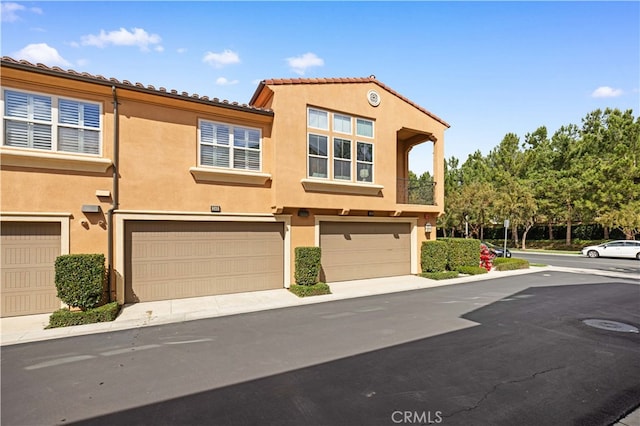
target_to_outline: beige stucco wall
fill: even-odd
[[[274,182],[276,206],[289,206],[313,208],[349,208],[353,210],[379,210],[392,211],[397,210],[396,195],[397,178],[406,173],[406,162],[398,157],[397,132],[403,127],[431,134],[437,139],[436,145],[442,145],[445,126],[403,100],[386,91],[375,83],[357,84],[308,84],[274,85],[269,87],[274,93],[271,106],[276,114],[273,130],[276,157],[275,168],[278,179]],[[300,181],[307,177],[307,106],[374,120],[374,184],[383,185],[382,196],[324,193],[306,191]],[[435,179],[443,182],[442,167],[438,165],[444,160],[442,151],[436,149],[436,153],[443,157],[425,160],[434,161]],[[367,101],[367,91],[376,89],[383,99],[378,107],[373,107]]]
[[[275,94],[268,101],[276,116],[262,114],[118,88],[120,162],[119,166],[120,210],[132,214],[148,212],[188,212],[208,215],[211,205],[220,205],[223,214],[240,215],[283,213],[292,217],[289,253],[291,264],[289,273],[293,282],[294,247],[315,245],[315,214],[336,215],[343,209],[349,210],[349,215],[364,216],[371,210],[378,217],[400,216],[417,218],[417,255],[419,265],[419,247],[426,238],[435,239],[435,218],[444,210],[443,175],[445,125],[372,82],[353,84],[302,84],[269,86]],[[88,160],[80,168],[69,159],[55,160],[56,168],[50,169],[53,159],[45,161],[36,157],[23,158],[20,166],[3,161],[0,179],[0,211],[7,212],[70,214],[69,239],[71,253],[107,253],[106,213],[111,206],[111,197],[97,197],[96,191],[112,191],[112,172],[108,162],[113,161],[114,135],[113,94],[110,86],[97,84],[3,67],[0,77],[3,87],[7,87],[98,102],[102,104],[102,154],[98,157],[82,157]],[[307,177],[307,106],[375,120],[374,157],[374,184],[383,186],[382,195],[344,194],[306,191],[300,181]],[[262,131],[262,179],[220,183],[221,176],[198,178],[191,170],[199,165],[197,132],[199,119],[257,128]],[[434,157],[423,160],[433,162],[437,206],[399,206],[396,201],[397,177],[406,177],[408,144],[398,143],[398,131],[402,128],[433,135]],[[377,108],[367,102],[367,92],[373,89],[380,93],[382,100]],[[101,205],[102,214],[87,214],[80,212],[83,204]],[[297,217],[298,208],[308,208],[312,212],[308,218]],[[428,220],[433,226],[433,233],[424,234],[424,225]],[[121,256],[122,248],[116,243],[114,256]],[[7,151],[21,151],[2,147],[3,160]]]
[[[286,212],[292,215],[292,238],[291,257],[293,261],[295,247],[315,245],[315,215],[333,215],[337,221],[345,218],[337,215],[344,209],[348,210],[349,218],[361,216],[363,220],[369,220],[367,211],[372,211],[376,218],[387,218],[392,221],[391,212],[401,211],[400,216],[417,218],[417,245],[413,252],[415,264],[420,265],[420,248],[423,241],[436,238],[436,217],[443,212],[444,198],[443,184],[444,140],[445,125],[374,83],[358,84],[278,84],[267,87],[274,94],[269,99],[269,107],[273,109],[276,115],[273,128],[273,138],[275,142],[275,173],[279,177],[274,181],[275,205],[284,208]],[[334,192],[312,192],[305,189],[300,180],[307,178],[307,110],[308,106],[333,112],[374,120],[374,184],[383,185],[381,195],[342,194]],[[410,142],[398,141],[398,131],[403,128],[431,135],[431,140],[423,142],[433,144],[434,156],[422,160],[432,162],[434,180],[441,184],[436,186],[436,206],[398,205],[396,196],[397,178],[408,178],[408,157],[411,146]],[[382,97],[381,104],[375,108],[368,103],[367,94],[368,90],[376,90]],[[307,208],[310,214],[307,218],[296,217],[298,208]],[[426,234],[424,226],[429,221],[433,230]]]
[[[198,143],[197,132],[199,119],[257,128],[262,131],[262,171],[268,173],[273,172],[273,143],[270,137],[270,122],[272,118],[236,112],[225,111],[219,108],[199,108],[184,101],[174,102],[153,103],[139,95],[120,91],[120,208],[124,210],[147,210],[209,212],[211,205],[220,205],[223,213],[262,213],[271,211],[272,199],[271,182],[260,184],[237,184],[203,181],[197,181],[190,169],[198,166]]]
[[[74,253],[106,253],[107,248],[106,221],[105,215],[110,206],[110,199],[96,197],[96,190],[111,190],[112,185],[111,174],[107,168],[108,162],[112,154],[112,146],[105,135],[112,134],[112,106],[110,102],[110,89],[84,83],[3,68],[1,75],[2,87],[61,96],[100,103],[103,111],[103,134],[101,159],[107,164],[97,164],[98,171],[85,172],[76,169],[86,167],[75,163],[67,158],[47,160],[36,156],[19,158],[24,150],[4,148],[0,162],[2,168],[0,176],[0,211],[25,213],[25,216],[49,213],[70,214],[69,231],[69,252]],[[84,204],[101,206],[102,213],[81,213]],[[4,154],[8,151],[19,156],[11,159]],[[48,169],[52,163],[59,169]],[[10,165],[17,160],[21,165]],[[89,161],[96,157],[83,157]]]
[[[224,213],[260,213],[271,212],[272,198],[271,181],[267,179],[265,183],[225,183],[197,180],[189,170],[197,166],[198,145],[197,138],[198,119],[203,119],[261,129],[263,150],[262,170],[269,175],[273,169],[273,145],[270,138],[270,124],[273,117],[151,95],[118,88],[120,162],[119,166],[120,210],[210,212],[210,205],[219,205]],[[82,204],[100,204],[104,214],[111,206],[111,198],[96,198],[96,190],[112,190],[112,170],[104,166],[100,172],[77,170],[72,161],[57,161],[56,170],[49,169],[51,162],[37,158],[42,152],[26,150],[31,157],[21,159],[20,165],[11,165],[6,153],[24,153],[25,150],[3,147],[3,155],[0,209],[4,212],[67,212],[71,214],[71,252],[93,252],[106,251],[106,228],[97,223],[106,221],[103,214],[85,214],[81,212]],[[2,87],[96,102],[102,104],[102,160],[113,161],[114,140],[113,97],[111,87],[6,68],[2,69]],[[95,156],[74,156],[91,161]],[[55,153],[44,153],[52,157],[64,157]],[[87,221],[88,225],[82,226],[81,221]]]

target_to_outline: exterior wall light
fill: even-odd
[[[425,233],[431,233],[432,231],[432,224],[430,222],[426,222],[425,225]]]
[[[101,208],[100,205],[82,205],[82,207],[81,211],[84,213],[99,213],[101,212]]]

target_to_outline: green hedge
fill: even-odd
[[[320,295],[331,294],[330,287],[325,283],[318,283],[311,285],[296,285],[294,284],[290,286],[289,290],[293,293],[299,297],[315,296]]]
[[[57,290],[57,295],[63,302],[72,307],[77,307],[84,310],[96,307],[102,301],[104,294],[104,290],[106,270],[105,265],[105,258],[103,254],[69,254],[57,257],[55,261],[55,283]]]
[[[505,271],[521,269],[528,269],[530,265],[526,259],[518,258],[495,258],[493,261],[494,268],[498,271]]]
[[[120,307],[116,301],[99,307],[82,311],[71,311],[68,309],[60,309],[52,313],[49,320],[49,324],[46,328],[48,329],[62,327],[95,323],[102,322],[107,322],[115,320],[118,314]]]
[[[455,278],[459,275],[457,271],[441,271],[439,272],[431,272],[423,273],[422,272],[421,277],[435,280],[441,280]]]
[[[295,270],[294,275],[296,284],[309,286],[318,283],[321,264],[321,247],[295,247]]]
[[[474,275],[485,274],[488,272],[485,268],[477,266],[460,266],[462,267],[458,267],[457,272],[468,275]]]
[[[480,241],[476,239],[452,238],[446,238],[441,240],[447,244],[447,270],[454,271],[463,266],[478,266],[480,261]]]
[[[475,239],[449,238],[442,238],[442,239],[427,241],[423,242],[421,248],[421,264],[423,273],[446,271],[455,271],[462,267],[478,267],[480,260],[480,241]]]
[[[445,271],[447,266],[447,245],[445,242],[438,240],[432,240],[428,241],[423,241],[421,248],[421,265],[423,273]]]

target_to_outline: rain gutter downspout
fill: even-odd
[[[113,262],[114,254],[113,217],[114,211],[119,208],[119,183],[118,179],[119,167],[119,122],[118,103],[116,87],[112,85],[114,126],[113,131],[113,154],[112,177],[112,204],[107,213],[107,229],[108,245],[107,252],[108,274],[107,278],[108,290],[108,301],[112,302],[112,296],[114,275]]]

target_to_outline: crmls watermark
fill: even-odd
[[[391,418],[392,422],[396,424],[417,424],[421,425],[434,424],[439,424],[443,422],[442,411],[401,411],[397,410],[392,413]]]

